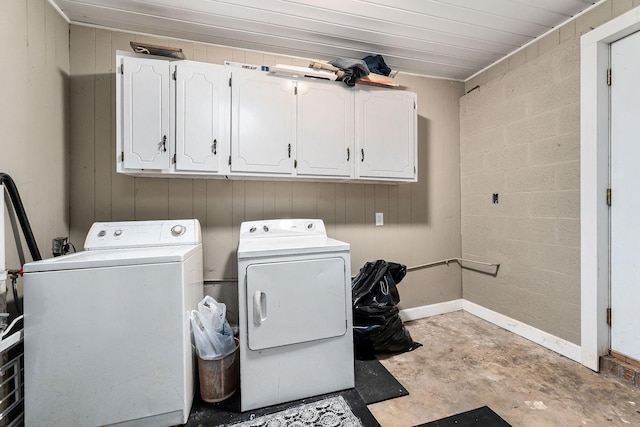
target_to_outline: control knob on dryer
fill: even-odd
[[[171,229],[171,234],[174,236],[179,236],[185,233],[185,227],[179,224],[174,226]]]

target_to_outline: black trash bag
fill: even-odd
[[[353,328],[356,357],[360,359],[369,359],[375,357],[373,353],[399,353],[413,350],[422,345],[413,341],[409,333],[404,326],[399,316],[397,305],[400,299],[396,285],[406,276],[406,266],[396,263],[379,260],[366,263],[352,280]]]

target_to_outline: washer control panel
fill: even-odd
[[[240,239],[246,239],[272,237],[272,238],[281,237],[287,237],[321,235],[326,237],[326,230],[322,219],[278,219],[276,220],[267,220],[249,221],[241,223]]]
[[[201,230],[199,221],[195,219],[179,220],[141,221],[109,222],[97,222],[92,225],[86,238],[84,246],[86,250],[118,248],[197,244],[201,243]]]

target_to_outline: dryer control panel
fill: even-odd
[[[138,221],[110,222],[97,222],[92,225],[86,238],[84,246],[85,250],[143,247],[177,245],[191,245],[201,243],[201,230],[199,221],[194,219],[178,220]]]
[[[249,221],[241,223],[240,236],[240,240],[265,237],[276,238],[276,237],[315,236],[326,236],[326,230],[322,219],[277,219],[275,220],[269,220]]]

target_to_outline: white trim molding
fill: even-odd
[[[415,320],[462,310],[463,308],[463,300],[461,299],[456,300],[412,308],[400,310],[399,316],[403,322]]]
[[[463,310],[495,325],[503,328],[522,337],[564,356],[577,362],[581,363],[581,346],[550,334],[534,327],[491,310],[467,300],[463,300],[462,306]]]
[[[399,315],[403,321],[407,321],[416,320],[433,316],[462,310],[531,341],[559,354],[580,363],[581,361],[581,347],[564,339],[560,338],[521,322],[474,303],[463,299],[458,299],[447,302],[401,310]]]
[[[599,370],[599,357],[609,351],[609,329],[606,323],[606,310],[609,304],[609,212],[605,197],[609,182],[609,89],[607,85],[607,70],[609,66],[610,44],[628,35],[640,30],[640,6],[594,29],[581,37],[581,63],[580,67],[581,89],[581,156],[581,307],[581,363],[595,371]]]
[[[70,24],[71,21],[70,20],[68,17],[53,0],[48,0],[48,2],[53,9],[65,20],[67,24]]]

